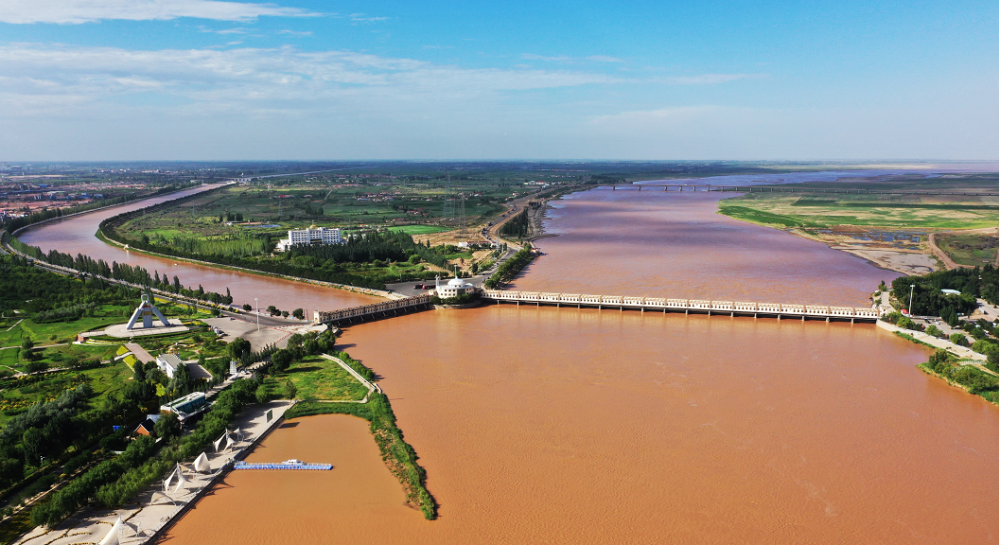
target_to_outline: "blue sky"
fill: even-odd
[[[998,6],[996,2],[598,2],[230,2],[203,0],[33,0],[0,3],[0,160],[288,159],[998,159],[998,97]]]

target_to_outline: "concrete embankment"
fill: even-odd
[[[986,356],[973,351],[967,347],[963,347],[946,340],[931,336],[923,332],[901,328],[892,324],[880,320],[876,322],[877,326],[892,332],[896,332],[907,335],[923,343],[952,352],[960,358],[981,361],[986,361]],[[986,372],[993,374],[990,370]]]

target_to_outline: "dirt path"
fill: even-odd
[[[958,268],[973,268],[972,266],[966,265],[961,265],[954,262],[936,243],[936,235],[941,234],[956,234],[979,233],[994,233],[999,230],[995,228],[980,229],[955,231],[945,231],[938,233],[931,233],[928,238],[929,245],[934,255],[943,262],[947,270],[952,270]],[[998,265],[1000,265],[1000,256],[998,256]]]

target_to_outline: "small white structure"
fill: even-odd
[[[444,285],[440,282],[440,277],[436,277],[435,293],[440,298],[445,299],[459,296],[468,293],[472,293],[475,289],[474,285],[459,278],[456,273],[456,277],[451,279]]]
[[[307,229],[301,230],[289,230],[287,239],[279,240],[276,251],[281,252],[286,251],[290,248],[299,245],[326,244],[340,244],[344,242],[341,236],[339,228],[329,228],[317,227],[314,225]]]
[[[206,473],[211,471],[210,464],[206,454],[203,452],[196,458],[193,464],[194,469],[199,472]]]
[[[183,364],[179,356],[172,354],[164,354],[155,357],[157,367],[165,374],[172,379],[178,367]]]
[[[123,522],[121,517],[119,516],[109,532],[99,543],[99,545],[119,545],[122,540]]]
[[[152,318],[153,314],[160,320],[164,327],[171,327],[171,325],[163,315],[149,300],[149,296],[144,293],[141,297],[141,302],[132,315],[126,327],[127,330],[132,330],[136,322],[141,315],[142,318],[143,328],[153,328],[153,322]]]

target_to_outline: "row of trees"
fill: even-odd
[[[511,281],[534,257],[530,244],[526,244],[509,259],[500,265],[497,270],[484,284],[488,288],[493,289],[497,287],[502,283]]]
[[[530,223],[527,209],[524,209],[502,225],[499,231],[500,236],[522,239],[528,235],[530,228]]]
[[[228,288],[225,295],[207,291],[200,285],[196,289],[186,288],[175,274],[171,282],[165,273],[162,278],[157,270],[153,276],[143,267],[113,262],[109,265],[102,259],[97,260],[79,253],[75,258],[71,255],[52,249],[46,254],[36,247],[22,245],[17,246],[20,251],[50,264],[73,269],[80,272],[174,293],[183,296],[220,305],[230,305],[234,301]]]

